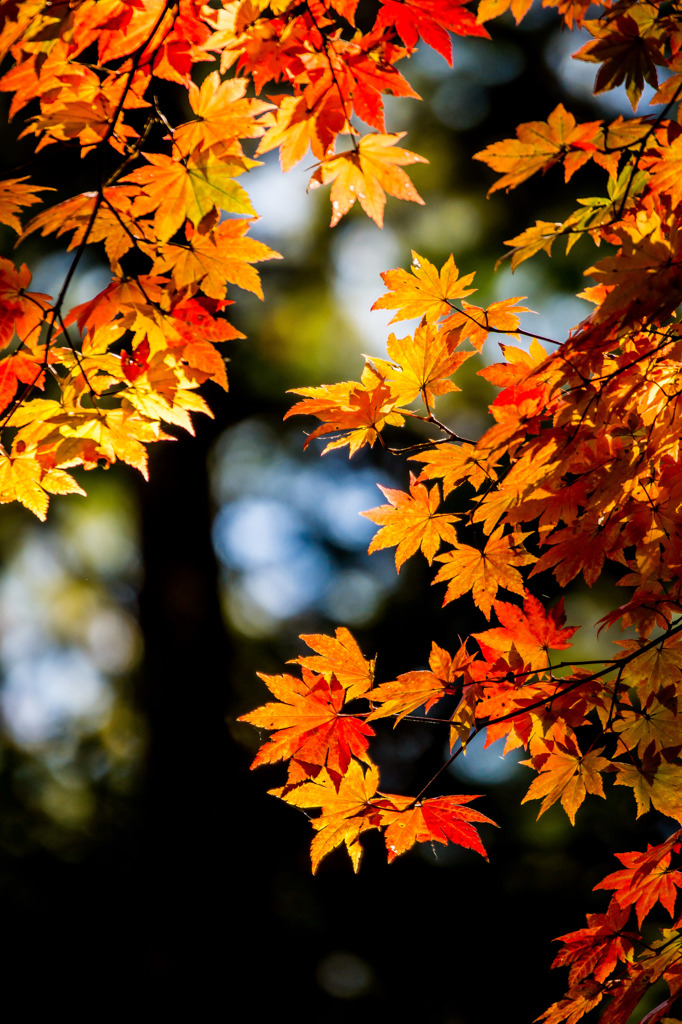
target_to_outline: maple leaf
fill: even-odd
[[[441,500],[438,486],[432,487],[430,491],[411,474],[409,493],[377,485],[390,503],[360,514],[381,526],[368,547],[369,553],[396,545],[395,560],[397,569],[420,548],[430,564],[443,541],[456,543],[456,533],[452,524],[458,516],[437,512]]]
[[[150,348],[148,340],[144,339],[133,351],[130,356],[124,349],[121,355],[121,363],[124,375],[128,381],[133,382],[137,380],[149,367],[149,360]]]
[[[84,243],[86,238],[92,243],[103,242],[110,261],[116,264],[134,244],[135,237],[140,235],[140,227],[136,224],[129,228],[133,200],[139,196],[139,190],[131,186],[117,185],[103,189],[101,203],[98,193],[93,191],[83,193],[43,211],[31,219],[24,229],[21,241],[38,229],[43,236],[53,232],[59,237],[69,231],[74,231],[67,248],[71,250]]]
[[[208,234],[195,230],[189,221],[185,226],[186,244],[170,243],[160,246],[154,260],[153,269],[155,273],[171,272],[173,280],[178,290],[198,288],[211,298],[220,300],[224,297],[227,283],[233,283],[263,299],[263,292],[259,274],[250,264],[258,261],[281,258],[280,254],[258,240],[244,237],[250,226],[248,219],[225,219]]]
[[[377,28],[363,39],[357,37],[348,41],[337,40],[330,54],[332,60],[322,59],[322,72],[302,94],[310,105],[323,90],[335,89],[343,95],[347,96],[356,114],[364,121],[379,132],[385,132],[384,107],[382,93],[420,98],[394,66],[392,61],[385,60],[385,47],[376,47]]]
[[[679,728],[677,714],[677,702],[674,686],[668,692],[668,702],[662,703],[652,694],[641,708],[633,707],[622,707],[617,721],[613,723],[614,730],[619,736],[626,750],[637,748],[640,757],[644,757],[653,742],[653,752],[674,747],[679,738]],[[666,691],[660,691],[662,697]]]
[[[411,275],[399,268],[382,273],[381,277],[389,290],[373,303],[372,309],[394,309],[399,310],[389,323],[423,316],[431,322],[451,312],[453,301],[471,294],[476,290],[468,287],[475,277],[474,273],[461,277],[451,254],[439,273],[434,265],[412,250]]]
[[[616,762],[617,772],[614,784],[632,787],[637,807],[637,818],[649,810],[652,805],[660,812],[682,823],[682,765],[674,763],[664,763],[659,752],[643,759],[642,765]]]
[[[277,700],[243,716],[239,719],[261,728],[276,730],[258,753],[251,767],[290,758],[310,767],[309,774],[316,775],[323,766],[337,785],[348,770],[352,756],[365,761],[369,737],[375,734],[373,730],[358,718],[341,713],[345,700],[345,690],[332,674],[329,680],[303,667],[301,680],[291,675],[275,676],[260,675]]]
[[[26,353],[19,351],[10,356],[0,360],[0,412],[4,411],[15,396],[20,382],[31,387],[37,386],[44,387],[44,371],[43,366]],[[0,323],[0,338],[2,335],[2,327]]]
[[[277,108],[276,112],[264,115],[260,123],[265,127],[265,133],[259,143],[256,156],[278,148],[281,170],[288,171],[305,157],[309,146],[316,159],[323,159],[331,155],[335,138],[344,128],[348,121],[341,98],[337,90],[323,94],[311,110],[304,97],[286,96],[270,97]]]
[[[53,469],[48,472],[37,457],[37,448],[36,444],[28,446],[21,440],[16,440],[10,456],[0,451],[0,504],[17,500],[42,521],[46,519],[50,494],[86,494],[67,472]]]
[[[362,854],[358,836],[369,829],[379,828],[381,823],[380,815],[374,800],[379,782],[379,771],[370,761],[365,771],[359,761],[353,760],[337,787],[323,771],[318,780],[301,785],[283,796],[286,801],[300,807],[322,807],[322,813],[311,822],[316,832],[311,845],[312,872],[316,872],[321,860],[334,849],[343,843],[351,859],[354,870],[358,871]],[[274,795],[280,795],[280,791],[274,791]]]
[[[198,148],[181,162],[164,154],[144,154],[149,166],[133,171],[120,181],[137,185],[146,193],[135,201],[135,210],[140,217],[154,212],[153,231],[161,242],[168,241],[188,218],[195,227],[216,207],[226,212],[254,216],[255,212],[246,191],[234,179],[246,170],[248,165],[243,157],[231,156],[223,160],[214,151]]]
[[[460,483],[465,480],[477,489],[494,478],[494,470],[484,462],[474,445],[466,443],[454,446],[450,441],[436,445],[433,450],[416,453],[408,458],[422,462],[426,465],[418,479],[442,479],[443,494],[444,498]]]
[[[513,238],[505,241],[505,245],[512,246],[511,252],[505,255],[511,257],[511,266],[513,272],[521,263],[543,250],[550,256],[553,244],[558,237],[565,234],[565,225],[560,222],[546,222],[538,219],[534,226],[526,229]]]
[[[348,629],[344,627],[337,627],[334,637],[318,634],[307,634],[300,637],[316,654],[296,658],[294,662],[322,675],[333,674],[346,690],[346,698],[349,700],[364,695],[373,685],[375,661],[365,659],[357,643]]]
[[[575,120],[560,103],[550,115],[547,122],[534,121],[519,125],[516,130],[517,139],[492,144],[473,157],[486,163],[494,170],[504,175],[488,190],[490,194],[502,188],[510,191],[539,171],[545,171],[558,162],[564,162],[564,180],[568,181],[575,171],[589,160],[597,147],[595,142],[602,123],[597,121],[577,125]]]
[[[29,179],[25,177],[0,181],[0,223],[5,224],[21,234],[22,226],[17,214],[22,208],[33,205],[42,199],[35,193],[43,191],[53,191],[50,187],[25,184]]]
[[[514,337],[520,325],[518,313],[533,312],[526,307],[515,305],[522,297],[516,297],[491,303],[487,308],[481,308],[462,301],[462,311],[455,311],[451,313],[446,322],[447,327],[457,334],[459,341],[469,340],[479,353],[490,332],[504,333]]]
[[[460,390],[450,378],[473,353],[469,352],[453,352],[446,334],[429,324],[421,324],[416,330],[413,338],[409,336],[398,340],[392,333],[387,342],[387,352],[391,361],[373,357],[371,361],[402,405],[408,404],[420,395],[428,409],[432,406],[437,396]]]
[[[625,11],[603,23],[598,20],[584,21],[584,27],[595,38],[583,46],[574,56],[581,60],[602,63],[595,81],[594,92],[598,93],[610,90],[625,81],[627,94],[635,110],[646,81],[656,89],[658,83],[656,64],[666,64],[662,51],[664,43],[661,28],[656,26],[654,13],[647,3],[638,8],[633,4]]]
[[[610,760],[600,756],[604,748],[590,751],[583,755],[574,741],[569,744],[548,740],[542,743],[544,751],[521,763],[531,765],[541,773],[532,783],[522,803],[532,799],[543,799],[538,818],[559,799],[570,820],[574,825],[576,812],[583,802],[587,793],[605,797],[600,773],[610,767]]]
[[[682,199],[682,186],[681,182],[682,162],[682,135],[670,141],[666,140],[665,146],[660,150],[660,155],[652,158],[648,167],[650,173],[649,186],[652,190],[665,193],[670,196],[670,200],[673,206],[677,206]]]
[[[682,258],[682,240],[676,231],[669,234],[657,213],[649,217],[639,219],[638,224],[620,229],[617,236],[623,245],[614,256],[607,257],[585,271],[605,288],[599,311],[599,319],[606,320],[612,317],[630,324],[651,315],[662,316],[673,312],[681,300],[678,273],[679,262]]]
[[[370,134],[362,137],[356,144],[356,148],[328,158],[321,162],[310,181],[309,189],[332,183],[331,198],[333,211],[330,226],[335,226],[358,200],[363,210],[381,227],[385,202],[385,193],[423,205],[423,201],[405,172],[401,170],[402,165],[428,162],[422,157],[395,145],[406,133],[402,132],[395,134]]]
[[[682,681],[682,641],[673,636],[664,639],[660,644],[643,651],[640,655],[633,657],[634,653],[642,648],[643,642],[634,640],[617,641],[624,650],[624,657],[628,659],[622,668],[622,678],[625,685],[636,687],[641,701],[646,702],[651,694],[655,694],[668,683]]]
[[[403,421],[396,398],[377,372],[369,368],[360,383],[353,382],[317,388],[292,389],[292,393],[304,395],[304,400],[295,404],[285,415],[285,419],[292,415],[311,414],[322,420],[323,424],[306,439],[305,448],[316,437],[336,431],[345,431],[342,437],[327,444],[324,452],[349,445],[349,457],[366,444],[373,445],[379,436],[381,430],[388,424],[400,425]]]
[[[571,646],[570,640],[578,627],[564,627],[565,617],[562,600],[547,614],[538,599],[526,591],[522,609],[510,603],[497,601],[493,603],[493,608],[502,626],[473,635],[479,644],[487,660],[491,660],[492,651],[507,655],[513,646],[517,650],[524,662],[532,668],[547,668],[549,649],[562,650]]]
[[[519,24],[528,12],[532,4],[532,0],[479,0],[477,15],[477,20],[481,23],[491,20],[498,17],[510,9],[514,17],[517,24]]]
[[[658,901],[673,917],[678,888],[682,887],[682,872],[670,869],[671,852],[679,852],[680,831],[678,830],[664,842],[655,846],[648,844],[646,852],[640,853],[636,852],[615,854],[625,868],[610,874],[596,885],[594,889],[613,889],[615,902],[624,910],[635,906],[638,924],[641,930],[643,920]]]
[[[23,343],[35,340],[42,324],[46,309],[50,306],[50,297],[42,293],[34,293],[27,290],[32,277],[28,268],[24,263],[20,268],[16,268],[10,261],[0,257],[0,346],[5,347],[12,339],[15,333]],[[16,371],[22,360],[20,356],[13,365]],[[40,375],[36,372],[33,379],[38,380]]]
[[[254,118],[272,108],[273,104],[260,100],[246,99],[248,80],[244,78],[235,78],[221,82],[218,72],[214,71],[208,74],[199,87],[194,82],[189,82],[189,102],[197,118],[177,127],[173,134],[173,140],[183,154],[188,155],[198,148],[208,149],[219,144],[224,148],[227,140],[235,140],[234,153],[239,156],[243,156],[238,139],[260,137],[265,129]]]
[[[569,984],[575,985],[591,974],[597,982],[604,982],[615,969],[618,963],[627,959],[633,947],[632,938],[622,932],[628,918],[628,912],[612,904],[606,914],[587,914],[587,927],[561,936],[556,940],[564,943],[564,947],[559,953],[551,966],[556,967],[570,965]]]
[[[528,564],[534,560],[532,556],[520,549],[513,535],[504,535],[502,527],[498,527],[490,537],[483,551],[458,543],[452,551],[436,556],[436,560],[444,563],[433,582],[449,581],[444,603],[450,602],[471,590],[474,602],[488,619],[498,590],[501,587],[518,594],[524,594],[523,580],[516,567]]]
[[[616,521],[603,522],[603,517],[599,513],[593,514],[586,513],[581,524],[580,543],[576,545],[576,536],[574,530],[568,527],[556,531],[545,539],[545,543],[551,546],[551,550],[544,553],[533,568],[531,576],[552,567],[555,576],[562,586],[582,572],[587,585],[592,586],[601,573],[606,558],[617,558],[622,545],[620,524]]]
[[[408,49],[412,50],[417,44],[419,36],[430,46],[442,55],[452,67],[452,46],[449,31],[462,36],[475,36],[489,38],[489,34],[477,20],[475,16],[463,6],[466,0],[452,0],[447,5],[440,0],[422,0],[418,3],[407,0],[383,0],[375,27],[393,25]]]
[[[368,692],[367,699],[373,704],[381,704],[380,708],[372,710],[365,720],[369,721],[384,717],[396,715],[396,724],[407,714],[424,705],[426,714],[434,704],[446,694],[459,692],[453,685],[456,679],[461,679],[465,670],[473,660],[473,656],[467,654],[465,645],[461,646],[454,658],[433,642],[429,661],[430,671],[413,671],[401,674],[394,680],[383,683]]]
[[[373,703],[380,703],[381,707],[370,712],[367,721],[395,715],[395,726],[408,714],[425,704],[427,709],[447,693],[447,684],[432,672],[426,671],[411,671],[399,675],[395,680],[384,683],[369,692],[368,699]]]
[[[546,1024],[576,1024],[587,1013],[596,1007],[604,997],[604,987],[590,978],[585,980],[570,987],[567,997],[551,1005],[537,1020],[542,1021]]]
[[[417,842],[438,842],[445,845],[449,842],[467,849],[472,849],[488,859],[477,830],[470,822],[496,824],[485,815],[466,806],[470,802],[478,797],[474,795],[452,795],[444,797],[428,799],[410,808],[395,810],[381,810],[382,824],[387,824],[385,838],[389,863],[408,850]],[[390,801],[397,798],[385,794],[384,799]]]

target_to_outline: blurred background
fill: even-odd
[[[521,294],[538,313],[523,326],[559,340],[589,309],[575,297],[592,255],[584,241],[567,257],[541,255],[516,271],[492,269],[507,240],[536,219],[565,220],[575,196],[601,194],[603,181],[584,170],[566,187],[559,171],[486,201],[494,175],[470,156],[525,121],[544,118],[562,101],[580,121],[629,111],[624,96],[591,99],[594,67],[569,59],[581,40],[558,29],[553,12],[537,10],[518,29],[509,17],[492,24],[493,42],[454,39],[454,68],[424,46],[403,70],[425,102],[388,100],[388,130],[409,130],[404,144],[431,161],[410,171],[426,207],[389,200],[383,232],[356,210],[331,232],[326,189],[306,196],[308,168],[283,176],[270,158],[244,180],[262,217],[253,234],[282,252],[284,260],[263,268],[265,304],[234,289],[233,321],[249,338],[229,349],[231,394],[206,393],[216,419],[197,421],[197,438],[182,436],[152,452],[149,484],[125,466],[86,475],[87,498],[54,498],[46,525],[18,506],[0,510],[0,898],[5,938],[5,990],[18,993],[26,1013],[47,997],[53,1006],[170,1009],[186,1003],[195,1017],[235,1012],[239,993],[255,1020],[294,1012],[312,1023],[428,1020],[430,1024],[531,1021],[564,991],[565,976],[549,974],[553,937],[583,926],[583,913],[606,908],[590,887],[616,865],[610,851],[633,848],[634,806],[617,790],[608,805],[589,797],[574,829],[557,806],[536,823],[537,805],[518,805],[530,781],[529,771],[478,740],[443,781],[442,791],[486,793],[477,806],[502,826],[482,829],[491,862],[459,849],[421,847],[388,867],[380,837],[368,834],[361,873],[354,877],[344,852],[329,856],[313,879],[309,867],[310,827],[304,815],[266,795],[283,778],[281,767],[249,772],[259,736],[235,720],[267,695],[255,672],[277,673],[304,649],[297,635],[350,627],[367,656],[378,655],[378,680],[426,665],[432,638],[449,650],[486,620],[464,599],[441,609],[442,593],[420,555],[396,574],[392,552],[365,554],[374,526],[357,514],[384,501],[375,484],[405,487],[406,466],[380,452],[318,456],[321,445],[302,451],[306,421],[283,421],[291,388],[359,377],[363,353],[384,355],[389,315],[369,310],[383,290],[380,271],[409,263],[412,248],[440,266],[452,251],[463,274],[477,270],[477,304]],[[406,724],[381,730],[375,751],[385,791],[416,792],[446,758],[446,737],[435,728]],[[462,392],[444,399],[440,414],[462,435],[477,436],[485,427],[489,391],[476,356],[458,374]],[[35,266],[34,289],[55,293],[68,266],[65,252],[34,239],[18,255]],[[606,611],[617,592],[607,578],[591,592],[576,587],[567,598],[568,622],[590,624]],[[94,256],[72,288],[71,303],[82,302],[109,281]],[[587,625],[577,638],[578,657],[595,656],[597,639]],[[6,174],[16,165],[18,124],[2,149]],[[536,592],[550,602],[558,596],[552,579],[540,578]],[[497,343],[482,358],[498,359]]]

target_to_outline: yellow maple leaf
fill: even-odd
[[[287,792],[283,790],[269,791],[292,805],[304,808],[321,808],[321,815],[311,822],[316,833],[311,845],[312,870],[314,874],[322,858],[343,842],[357,873],[363,851],[358,841],[360,834],[368,829],[380,827],[380,816],[372,802],[378,789],[379,773],[377,767],[369,762],[366,771],[357,760],[352,760],[347,771],[340,781],[338,789],[326,771],[322,771],[316,779],[296,787]]]
[[[425,316],[428,322],[436,320],[452,311],[452,302],[473,293],[476,289],[468,287],[473,280],[475,273],[460,277],[452,253],[439,272],[435,266],[413,250],[412,255],[411,273],[399,268],[380,274],[389,291],[373,303],[372,309],[394,309],[398,311],[389,323],[394,323],[402,320]]]
[[[480,0],[477,13],[477,22],[482,23],[500,16],[510,8],[517,24],[519,24],[530,8],[532,4],[533,0]]]
[[[661,703],[652,697],[643,708],[627,707],[621,708],[618,718],[613,723],[613,729],[620,737],[627,751],[636,747],[640,757],[644,757],[648,747],[655,753],[666,747],[671,748],[679,743],[679,718],[676,710]]]
[[[427,408],[431,408],[436,396],[460,390],[450,378],[474,352],[452,352],[447,334],[432,324],[425,323],[416,328],[415,335],[400,339],[391,333],[387,343],[387,351],[391,361],[372,357],[372,362],[382,375],[401,405],[409,404],[420,394]]]
[[[194,82],[189,82],[189,102],[197,118],[177,127],[173,134],[173,142],[185,156],[198,147],[205,149],[215,145],[226,147],[226,143],[231,143],[230,151],[241,157],[242,151],[238,139],[260,137],[265,130],[254,118],[259,114],[271,109],[273,104],[260,100],[246,98],[247,78],[237,78],[221,81],[217,71],[212,71],[198,87]]]
[[[637,817],[649,810],[652,804],[660,812],[682,823],[682,765],[670,763],[662,763],[648,771],[646,764],[642,767],[638,765],[617,762],[617,774],[613,784],[629,786],[633,789],[637,807]]]
[[[651,648],[626,663],[622,668],[621,675],[622,682],[629,687],[636,687],[641,701],[645,703],[650,695],[671,684],[678,687],[682,678],[682,641],[674,636],[663,640],[661,644]],[[630,656],[643,645],[641,641],[634,640],[618,641],[619,646],[624,648],[625,656]]]

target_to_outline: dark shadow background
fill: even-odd
[[[426,56],[406,71],[426,103],[391,107],[392,129],[410,128],[405,145],[431,158],[413,176],[428,205],[423,209],[388,199],[387,244],[359,213],[329,233],[327,199],[312,195],[302,227],[258,235],[284,251],[284,262],[264,268],[265,305],[235,292],[235,322],[250,338],[230,351],[231,394],[206,394],[216,419],[197,421],[197,438],[184,437],[153,452],[148,485],[124,466],[83,480],[89,499],[55,499],[48,525],[40,526],[20,508],[0,512],[2,650],[5,696],[0,772],[0,896],[4,937],[4,988],[27,1012],[47,1004],[96,1015],[109,1009],[275,1018],[299,1015],[314,1023],[428,1020],[430,1024],[527,1023],[563,994],[564,977],[549,974],[553,937],[582,926],[584,912],[606,907],[590,887],[615,865],[610,853],[638,841],[631,802],[617,790],[607,804],[589,798],[574,829],[556,806],[536,824],[537,806],[519,804],[530,780],[525,769],[484,769],[479,779],[446,775],[444,788],[488,794],[477,805],[502,827],[483,829],[490,862],[457,849],[419,849],[387,867],[381,838],[369,834],[359,876],[339,851],[310,876],[308,852],[310,829],[304,815],[266,795],[282,778],[278,768],[249,772],[258,737],[235,720],[265,697],[255,671],[280,672],[286,659],[302,653],[298,633],[330,631],[344,620],[331,614],[342,597],[356,618],[348,624],[368,656],[378,652],[380,680],[425,664],[432,637],[449,649],[485,620],[462,600],[443,610],[424,560],[414,559],[395,578],[390,554],[365,557],[367,538],[349,539],[330,527],[315,493],[353,485],[345,456],[300,453],[306,422],[282,427],[288,388],[358,375],[367,344],[352,316],[341,273],[360,245],[394,245],[405,267],[411,245],[438,264],[452,251],[464,273],[476,269],[483,302],[533,289],[529,303],[553,313],[577,290],[591,257],[585,242],[567,258],[539,258],[512,282],[491,276],[503,242],[536,219],[565,219],[574,195],[597,195],[604,183],[585,172],[568,189],[556,170],[507,196],[482,197],[495,178],[470,155],[565,102],[579,121],[604,116],[560,70],[564,44],[552,15],[538,14],[519,30],[507,19],[494,26],[494,44],[456,40],[454,71]],[[253,458],[272,516],[295,516],[294,541],[307,560],[279,565],[308,594],[286,614],[266,613],[250,596],[248,575],[260,566],[239,553],[241,533],[224,507],[241,501],[240,481]],[[43,726],[20,730],[16,707],[64,652],[78,649],[98,667],[103,706],[86,714],[76,696],[69,711],[31,712]],[[386,791],[416,791],[443,761],[445,737],[421,727],[382,731],[376,752]],[[471,359],[461,394],[446,409],[454,421],[480,429],[487,391]],[[353,472],[404,487],[404,468],[379,452],[354,458]],[[21,618],[15,594],[34,579],[48,610]],[[42,157],[36,172],[73,190],[74,166]],[[574,594],[570,610],[589,621],[609,595],[609,581],[597,595]],[[20,256],[57,274],[63,257],[32,242]],[[116,664],[116,635],[87,625],[107,617],[122,629],[130,652]],[[5,171],[33,155],[17,142],[18,124],[4,147]],[[228,542],[212,544],[216,514],[226,516]],[[318,596],[305,588],[310,564],[322,573]],[[51,558],[56,566],[49,594],[39,580]],[[108,529],[119,538],[108,563],[102,556]],[[543,596],[556,597],[551,579],[539,581]]]

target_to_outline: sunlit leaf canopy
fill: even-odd
[[[534,342],[517,293],[536,293],[524,284],[488,295],[479,271],[477,306],[467,302],[477,268],[423,246],[415,228],[411,274],[390,254],[377,307],[424,319],[406,334],[372,346],[360,381],[320,386],[308,363],[296,412],[324,413],[314,434],[362,459],[366,447],[414,455],[411,490],[398,490],[400,467],[381,481],[389,505],[365,512],[381,528],[369,548],[395,547],[399,567],[421,549],[446,585],[446,605],[470,593],[488,624],[468,641],[431,646],[429,668],[390,673],[351,695],[324,634],[304,634],[329,651],[328,663],[300,664],[301,680],[286,684],[298,711],[251,712],[253,723],[276,732],[256,762],[273,761],[273,746],[291,761],[283,799],[321,814],[314,819],[313,867],[342,843],[358,868],[365,833],[382,831],[390,861],[419,843],[451,843],[486,854],[476,828],[491,818],[469,807],[473,794],[399,796],[379,789],[378,769],[367,759],[368,717],[409,717],[422,706],[451,739],[453,766],[478,735],[524,749],[537,776],[526,797],[542,799],[541,814],[559,802],[573,821],[587,795],[609,796],[601,775],[634,792],[636,808],[679,821],[676,727],[676,362],[676,38],[675,15],[651,5],[624,3],[583,24],[590,37],[580,59],[601,64],[595,86],[600,93],[624,83],[633,109],[647,83],[659,105],[655,118],[572,117],[563,102],[531,114],[503,141],[483,140],[479,157],[502,177],[489,186],[493,193],[560,170],[568,183],[593,164],[604,195],[578,200],[576,213],[508,232],[514,268],[543,250],[555,257],[564,235],[569,253],[581,238],[615,247],[595,256],[584,298],[597,307],[570,336],[543,326]],[[253,139],[262,155],[279,146],[285,167],[313,152],[312,186],[331,185],[332,225],[359,207],[380,225],[388,196],[420,201],[402,167],[423,162],[384,121],[382,92],[406,98],[415,92],[394,66],[422,40],[447,60],[452,56],[448,29],[480,46],[507,4],[382,5],[370,32],[354,32],[354,5],[220,7],[74,3],[64,17],[39,5],[7,7],[2,40],[15,64],[2,81],[18,115],[27,107],[24,135],[39,153],[66,142],[92,171],[89,187],[75,197],[51,196],[19,174],[8,178],[2,207],[8,229],[18,231],[22,207],[45,206],[23,218],[27,253],[37,234],[65,236],[73,261],[56,288],[37,289],[27,264],[2,263],[6,303],[4,496],[44,518],[51,494],[82,493],[83,471],[121,461],[146,474],[148,444],[187,429],[213,404],[196,392],[210,381],[226,388],[225,366],[216,344],[238,338],[243,323],[226,321],[225,282],[263,295],[253,263],[279,254],[247,234],[256,206],[239,181],[253,165]],[[546,1012],[547,1021],[575,1020],[611,995],[604,1019],[625,1021],[653,979],[666,981],[670,995],[650,1019],[665,1019],[677,991],[675,923],[645,948],[617,939],[635,905],[638,927],[658,901],[674,919],[675,878],[641,902],[634,897],[647,874],[666,873],[678,843],[676,832],[646,854],[620,854],[622,863],[642,865],[605,915],[589,915],[587,930],[567,934],[556,965],[571,964],[568,996]],[[560,610],[544,594],[581,578],[591,587],[619,571],[630,597],[603,612],[608,625],[622,623],[634,634],[622,651],[581,667],[550,655],[575,643]],[[474,352],[503,335],[502,360],[481,372],[498,391],[485,425],[457,395],[474,395]],[[103,248],[111,278],[79,303],[67,302],[67,287],[91,244]],[[226,513],[215,539],[229,573],[237,561],[239,531]],[[194,121],[160,106],[158,80],[187,91]],[[558,11],[569,27],[586,19],[588,4],[574,3]],[[195,86],[188,74],[212,53],[221,63]],[[341,709],[365,692],[370,710]],[[309,730],[305,700],[322,706]],[[395,431],[408,423],[418,431],[401,444]],[[268,95],[279,78],[289,82],[282,97]],[[516,21],[528,14],[528,4],[510,5]],[[241,437],[257,436],[263,426],[254,419]],[[657,67],[672,74],[659,90]],[[435,708],[440,694],[456,706]],[[257,615],[240,620],[248,633]]]

